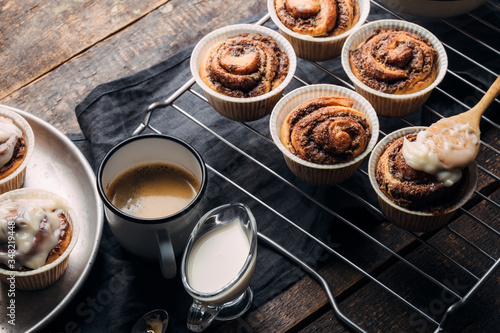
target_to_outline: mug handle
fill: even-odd
[[[170,236],[167,230],[161,229],[156,231],[157,242],[160,252],[160,256],[159,260],[162,274],[164,278],[169,279],[175,277],[177,272],[177,267],[173,248]]]

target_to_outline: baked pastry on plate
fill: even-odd
[[[10,110],[0,109],[0,194],[21,187],[24,181],[26,174],[26,167],[33,153],[34,145],[34,134],[28,122],[22,116],[15,112]]]
[[[72,219],[71,211],[67,203],[61,198],[53,193],[43,190],[26,188],[11,191],[0,196],[0,279],[9,284],[8,278],[14,275],[16,288],[23,290],[30,290],[41,289],[57,281],[66,269],[69,256],[77,240],[78,228]]]

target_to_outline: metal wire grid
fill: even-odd
[[[291,188],[332,216],[344,223],[388,253],[393,257],[433,283],[442,290],[454,296],[458,301],[449,306],[439,322],[429,314],[400,295],[368,272],[364,270],[320,239],[316,237],[238,184],[211,166],[207,165],[209,170],[244,193],[307,236],[313,240],[328,253],[335,256],[350,266],[397,299],[403,304],[411,309],[436,326],[436,332],[444,329],[451,314],[459,307],[466,304],[500,265],[500,258],[496,258],[449,226],[444,228],[453,236],[488,259],[491,264],[484,274],[479,276],[428,242],[418,234],[408,231],[403,231],[420,244],[444,259],[472,278],[475,282],[471,288],[462,296],[457,292],[408,260],[385,244],[338,213],[328,207],[243,150],[221,136],[179,106],[174,103],[181,95],[188,91],[201,100],[208,103],[205,97],[193,88],[195,81],[192,77],[165,101],[151,104],[147,110],[143,121],[132,135],[139,134],[147,128],[155,132],[160,133],[150,124],[151,116],[154,110],[170,106],[223,142],[229,147],[258,165]],[[303,261],[292,254],[271,239],[259,232],[259,239],[301,267],[321,284],[324,289],[336,315],[347,325],[359,333],[366,331],[344,315],[336,303],[327,281],[318,273]],[[338,183],[337,187],[369,209],[383,217],[383,213],[379,209],[344,185]],[[460,208],[461,213],[482,226],[486,232],[500,240],[500,232],[464,208]],[[496,73],[447,44],[443,43],[447,51],[455,53],[490,74],[496,77]],[[476,38],[446,20],[441,21],[452,27],[459,33],[486,47],[498,55],[500,51]],[[447,74],[454,77],[478,92],[484,94],[483,90],[459,75],[448,69]],[[339,81],[344,85],[354,90],[354,86],[344,80],[317,63],[311,63]],[[476,190],[474,194],[496,209],[500,210],[500,204],[492,200]],[[467,105],[439,87],[435,89],[464,108],[469,109]],[[472,14],[467,15],[496,32],[500,32],[500,29]],[[372,5],[381,9],[398,19],[404,19],[389,9],[375,1],[371,1]],[[500,177],[478,164],[478,169],[496,182],[500,181]],[[240,123],[256,135],[272,143],[271,139],[245,123]],[[440,118],[444,117],[428,105],[423,105],[425,110]],[[500,156],[500,151],[481,140],[483,146]],[[483,120],[500,131],[500,125],[483,116]],[[261,25],[269,20],[269,14],[265,16],[255,24]],[[294,79],[304,85],[309,84],[295,75]],[[361,168],[357,170],[365,177],[369,177],[367,172]],[[415,125],[405,119],[400,119],[410,126]],[[500,10],[499,6],[489,3],[496,10]],[[497,98],[493,103],[500,103]],[[380,132],[384,137],[387,133]]]

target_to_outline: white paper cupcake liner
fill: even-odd
[[[289,93],[282,98],[275,107],[270,118],[270,130],[273,140],[282,153],[287,165],[295,176],[307,182],[316,185],[332,185],[344,181],[352,176],[363,160],[370,152],[376,144],[379,133],[379,124],[377,115],[371,105],[361,96],[352,90],[339,86],[323,84],[312,85],[299,88]],[[351,161],[345,163],[341,163],[330,165],[326,165],[308,162],[292,154],[283,144],[280,139],[280,133],[282,125],[287,115],[298,105],[312,98],[333,95],[348,97],[354,99],[354,104],[352,108],[364,114],[371,125],[372,131],[372,136],[364,152]]]
[[[268,0],[268,11],[272,20],[278,27],[281,33],[292,45],[297,57],[311,61],[324,61],[336,58],[341,55],[342,48],[348,36],[361,26],[366,20],[369,14],[370,8],[370,0],[357,0],[360,12],[359,20],[351,29],[340,35],[331,37],[314,37],[307,35],[297,33],[285,26],[277,16],[274,6],[274,0]]]
[[[447,223],[459,208],[465,204],[472,196],[476,187],[477,181],[477,165],[474,161],[468,168],[469,173],[467,182],[463,191],[464,192],[459,201],[451,207],[442,213],[436,214],[419,211],[414,211],[398,206],[385,195],[379,187],[376,180],[375,173],[376,167],[379,159],[389,142],[396,138],[403,136],[407,134],[425,130],[428,127],[408,127],[396,131],[389,134],[380,141],[374,148],[369,160],[368,171],[370,182],[378,197],[378,200],[382,211],[391,222],[400,227],[408,230],[420,232],[438,229],[447,224]]]
[[[281,97],[285,87],[289,84],[295,73],[297,60],[293,48],[285,38],[275,31],[271,29],[257,25],[247,24],[238,24],[224,27],[210,33],[198,42],[192,53],[190,61],[190,66],[191,72],[196,82],[202,89],[208,101],[213,108],[223,116],[232,120],[243,122],[257,120],[271,113],[274,106]],[[276,42],[282,51],[287,53],[289,60],[289,70],[285,79],[280,85],[269,92],[259,96],[247,98],[240,98],[227,96],[213,90],[204,83],[199,74],[199,70],[203,57],[215,43],[243,33],[259,34],[272,37]]]
[[[24,182],[27,171],[27,166],[32,156],[34,151],[35,139],[33,131],[31,127],[27,121],[20,115],[16,112],[0,108],[0,116],[7,118],[12,119],[15,125],[20,128],[23,133],[26,143],[26,155],[23,161],[19,167],[12,173],[6,177],[0,180],[0,194],[22,187]]]
[[[61,208],[72,228],[72,238],[67,248],[61,256],[51,263],[29,271],[13,271],[0,268],[0,280],[7,284],[12,282],[6,279],[14,276],[16,289],[23,290],[37,290],[42,289],[56,282],[62,275],[65,271],[67,266],[70,254],[74,248],[78,238],[79,230],[78,224],[73,221],[70,207],[66,204]],[[55,194],[48,191],[39,189],[24,188],[11,191],[0,195],[0,202],[10,199],[12,200],[27,199],[47,199],[56,198],[62,202],[66,202]]]
[[[442,80],[446,73],[448,65],[448,60],[446,52],[442,44],[432,33],[420,26],[409,22],[397,20],[379,20],[364,25],[351,34],[347,39],[342,50],[341,60],[343,68],[349,78],[353,83],[357,92],[368,100],[372,104],[378,115],[388,117],[399,117],[407,115],[417,110],[426,102],[432,91]],[[396,95],[381,92],[369,87],[360,81],[352,72],[349,60],[349,51],[354,50],[371,35],[374,30],[381,27],[386,28],[393,28],[413,33],[427,38],[432,44],[437,51],[439,56],[437,70],[437,75],[435,81],[430,85],[421,91],[409,94]]]

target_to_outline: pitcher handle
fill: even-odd
[[[188,329],[194,332],[201,332],[209,326],[216,317],[223,306],[212,305],[204,303],[196,299],[194,299],[192,304],[189,310],[187,321],[187,325]]]

